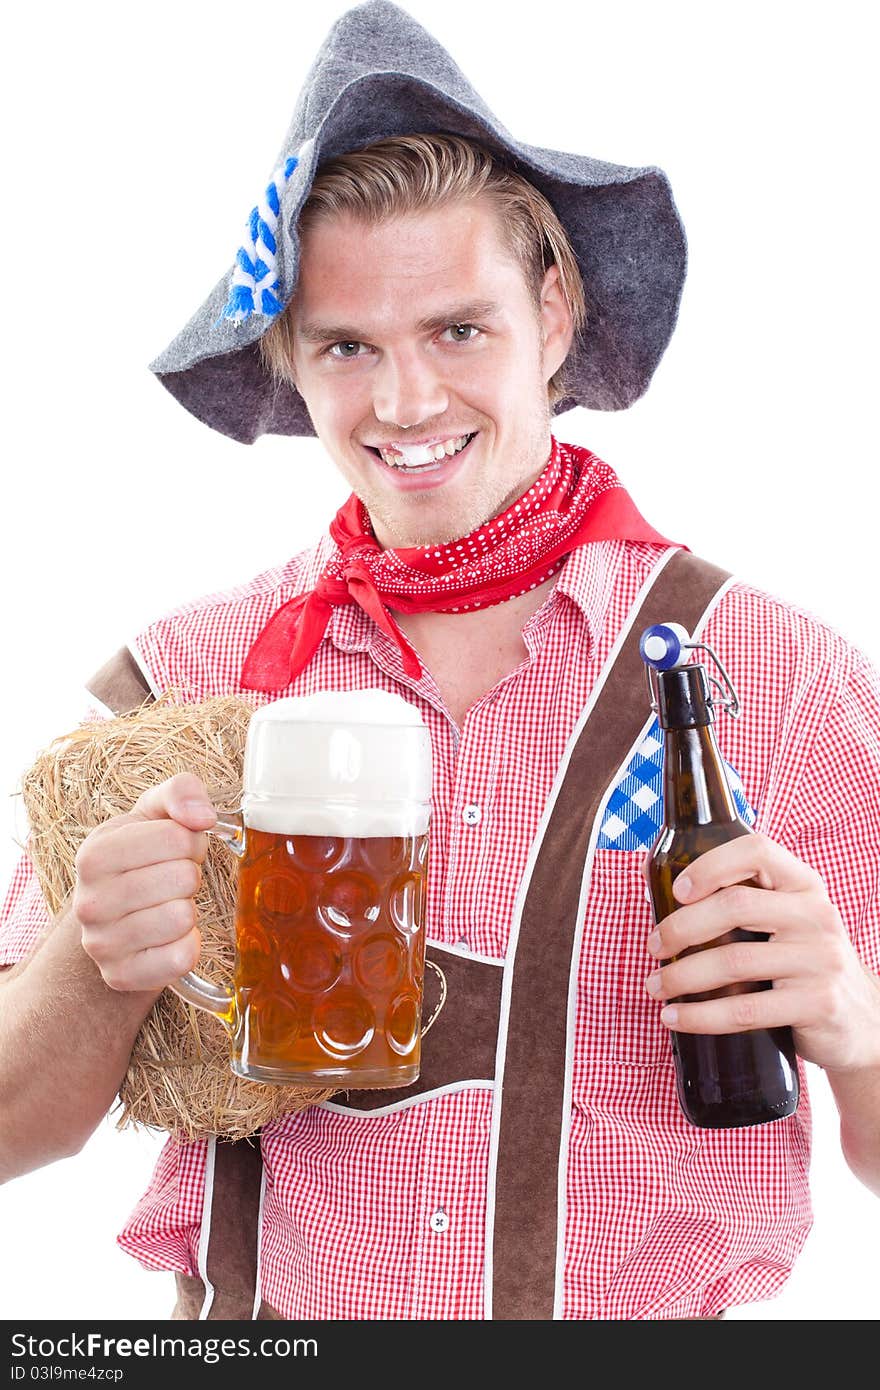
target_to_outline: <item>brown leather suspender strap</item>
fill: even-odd
[[[574,746],[533,869],[520,920],[513,961],[508,957],[504,973],[510,976],[508,1010],[502,1004],[502,1026],[506,1031],[502,1079],[496,1074],[496,1107],[500,1105],[491,1263],[490,1316],[496,1319],[552,1319],[554,1312],[558,1253],[565,1236],[559,1218],[560,1155],[570,1098],[565,1091],[569,987],[579,935],[579,908],[585,864],[603,798],[649,716],[644,667],[638,650],[641,633],[651,623],[674,620],[692,629],[728,575],[681,550],[667,562],[636,612],[630,614],[630,628]]]
[[[253,1319],[258,1279],[259,1226],[263,1168],[258,1134],[250,1141],[209,1140],[204,1221],[208,1222],[207,1244],[200,1262],[212,1292],[206,1309],[206,1286],[201,1277],[177,1274],[178,1301],[172,1315],[173,1319],[246,1320]],[[281,1316],[262,1301],[256,1315],[258,1319],[277,1319]]]
[[[148,684],[127,647],[122,647],[86,683],[86,689],[116,715],[127,713],[137,708],[146,701],[153,701],[154,697]]]

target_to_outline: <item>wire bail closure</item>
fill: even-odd
[[[678,623],[653,624],[643,632],[639,645],[639,650],[645,665],[650,705],[653,712],[658,713],[657,684],[657,673],[682,667],[687,664],[688,657],[683,654],[695,651],[705,651],[711,657],[721,675],[723,683],[711,673],[707,673],[709,682],[719,692],[718,703],[733,719],[741,715],[741,705],[736,689],[721,659],[712,647],[705,643],[694,641],[683,627]]]

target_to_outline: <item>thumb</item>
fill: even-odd
[[[175,775],[161,783],[144,791],[138,799],[131,811],[132,818],[146,820],[170,818],[192,830],[206,830],[216,823],[217,813],[210,800],[204,783],[194,774],[182,773]]]

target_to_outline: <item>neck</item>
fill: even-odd
[[[375,518],[362,503],[362,509],[368,529],[383,551],[406,551],[461,544],[506,513],[524,498],[549,466],[553,456],[554,439],[551,434],[550,443],[545,443],[540,454],[541,462],[534,467],[525,480],[520,482],[514,491],[504,498],[484,520],[463,534],[457,534],[447,539],[437,539],[436,535],[428,539],[395,542],[392,534],[380,519]]]
[[[477,610],[455,613],[429,611],[406,613],[394,609],[393,600],[388,603],[395,620],[417,650],[428,645],[454,643],[464,638],[469,641],[473,637],[497,648],[502,646],[520,655],[526,650],[521,636],[523,628],[531,617],[542,605],[557,582],[558,573],[521,596]]]
[[[528,652],[523,636],[523,627],[546,599],[558,576],[554,576],[527,593],[481,610],[455,614],[429,611],[407,614],[395,610],[393,617],[416,652],[423,667],[432,676],[447,710],[456,724],[462,727],[470,707],[527,659]]]

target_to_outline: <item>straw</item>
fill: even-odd
[[[130,811],[143,791],[182,771],[201,777],[215,806],[231,809],[239,805],[245,740],[252,708],[238,697],[217,697],[197,703],[174,703],[184,697],[172,690],[133,711],[105,721],[89,722],[55,740],[37,759],[22,779],[22,794],[31,829],[27,847],[52,916],[60,915],[75,885],[75,856],[87,833],[109,818]],[[222,1022],[165,989],[141,1027],[119,1093],[118,1129],[141,1125],[189,1141],[216,1135],[233,1140],[248,1137],[275,1119],[331,1097],[335,1090],[258,1083],[231,1073],[229,1037]],[[202,944],[198,973],[215,983],[229,983],[234,965],[233,925],[237,863],[224,843],[210,835],[202,882],[196,901]]]

